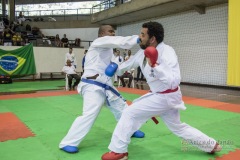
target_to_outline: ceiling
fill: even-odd
[[[205,14],[206,10],[206,7],[208,7],[225,3],[228,3],[228,0],[144,0],[140,2],[139,4],[140,0],[132,0],[131,2],[114,7],[110,9],[95,13],[92,15],[91,20],[92,23],[107,24],[111,24],[116,25],[130,23],[143,20],[155,18],[173,14],[191,10],[198,12],[200,14]]]

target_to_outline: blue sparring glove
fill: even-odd
[[[105,73],[108,77],[112,77],[115,73],[118,67],[118,65],[116,63],[112,62],[107,66],[106,70],[105,68]]]
[[[138,44],[142,41],[141,40],[139,37],[137,40],[137,44]]]

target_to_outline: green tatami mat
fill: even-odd
[[[0,92],[13,92],[28,91],[45,90],[49,90],[60,89],[60,86],[65,86],[65,82],[62,78],[62,80],[42,81],[36,81],[18,82],[14,82],[11,84],[0,84]]]
[[[3,160],[64,160],[99,160],[103,153],[107,152],[112,133],[116,124],[113,116],[108,109],[104,107],[91,130],[79,147],[79,153],[73,154],[68,154],[58,149],[58,144],[65,135],[74,120],[82,111],[82,96],[76,95],[57,96],[4,100],[0,100],[0,112],[13,112],[35,135],[35,137],[0,142],[0,159]],[[160,123],[157,125],[151,120],[142,126],[141,130],[145,132],[146,136],[144,139],[139,139],[133,138],[129,146],[129,160],[208,160],[216,156],[220,156],[240,147],[240,123],[240,114],[195,106],[187,105],[187,110],[181,112],[181,120],[198,129],[210,136],[221,142],[229,141],[229,144],[222,144],[223,148],[222,152],[212,155],[202,152],[191,146],[182,143],[181,139],[172,134],[160,119]],[[127,100],[132,100],[138,97],[138,95],[123,93]]]
[[[0,145],[0,154],[1,160],[57,160],[56,156],[53,154],[51,152],[37,137],[29,137],[29,138],[14,140],[10,140],[5,142],[1,142]]]

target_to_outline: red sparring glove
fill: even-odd
[[[158,52],[156,48],[151,46],[150,46],[146,48],[144,52],[146,58],[149,59],[148,63],[150,61],[149,65],[152,67],[156,66],[154,65],[157,64],[158,54]]]

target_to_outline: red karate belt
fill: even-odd
[[[157,93],[164,94],[176,92],[178,89],[178,87],[174,89],[169,89],[161,92],[157,92]],[[152,119],[155,123],[156,124],[160,123],[159,122],[155,117],[152,117]],[[151,92],[151,91],[150,90],[150,92]]]

